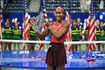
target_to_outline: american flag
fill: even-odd
[[[2,39],[2,28],[1,30],[2,26],[2,23],[3,19],[1,11],[0,14],[0,39]]]
[[[47,12],[45,8],[43,11],[43,16],[45,21],[48,21]]]
[[[95,15],[94,11],[95,13],[93,6],[93,4],[91,4],[89,12],[89,20],[88,29],[88,33],[87,40],[90,41],[95,41],[96,39],[96,27],[95,18],[94,13]],[[95,44],[93,43],[89,44],[88,45],[88,51],[92,51],[95,50]]]
[[[31,16],[27,13],[26,12],[25,17],[23,20],[23,40],[30,40],[29,33],[28,35],[30,27],[29,21],[30,17]],[[25,44],[23,42],[23,49],[25,49]]]
[[[1,49],[1,45],[2,35],[2,25],[3,21],[2,10],[0,13],[0,47]]]
[[[72,34],[71,23],[70,14],[69,16],[68,12],[66,12],[66,21],[70,21],[70,24],[69,29],[66,35],[66,41],[68,42],[72,41]],[[72,51],[72,45],[71,44],[66,46],[68,46],[67,49],[68,47],[68,51]]]

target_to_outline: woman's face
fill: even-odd
[[[99,23],[99,20],[96,20],[96,24],[99,25],[100,21]]]
[[[35,19],[34,18],[30,18],[30,22],[29,20],[30,24],[35,25]]]
[[[56,18],[57,22],[61,22],[63,20],[64,16],[64,12],[63,8],[59,7],[58,7],[54,13]]]
[[[9,26],[10,24],[10,20],[8,18],[6,21],[6,25]]]

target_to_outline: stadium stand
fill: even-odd
[[[24,12],[25,8],[24,5],[25,7],[25,0],[14,0],[8,1],[10,0],[4,0],[4,7],[6,11],[11,12]]]

